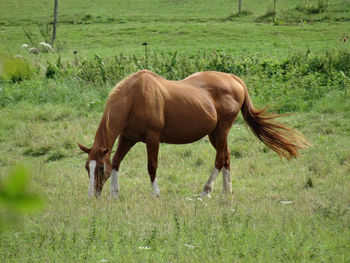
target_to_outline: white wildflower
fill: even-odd
[[[21,55],[16,55],[13,57],[18,58],[23,58],[23,56]]]
[[[100,262],[98,263],[108,262],[108,260],[107,259],[103,259],[97,262]]]
[[[36,54],[40,53],[39,52],[36,48],[33,47],[29,49],[29,52]]]
[[[287,200],[283,200],[279,202],[282,204],[290,204],[294,201]]]
[[[198,246],[195,246],[188,244],[183,245],[185,246],[192,249],[198,248]]]
[[[49,44],[45,42],[40,42],[39,44],[43,47],[44,47],[50,50],[52,49],[52,46]]]
[[[23,49],[28,48],[28,44],[24,44],[20,47]]]
[[[189,201],[193,201],[193,199],[191,198],[186,197],[185,200]]]
[[[138,249],[145,250],[150,250],[151,248],[147,246],[143,246],[145,247],[142,246],[140,247],[138,247]]]

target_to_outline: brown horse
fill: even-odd
[[[231,74],[216,72],[202,72],[196,73],[180,81],[169,81],[147,70],[142,70],[128,77],[122,81],[112,90],[107,101],[103,115],[96,133],[93,148],[88,148],[79,144],[80,149],[89,154],[86,166],[90,179],[88,195],[99,196],[107,179],[111,176],[111,197],[116,198],[119,191],[119,179],[118,174],[120,163],[128,152],[139,141],[146,143],[148,159],[148,170],[154,195],[159,195],[159,189],[156,178],[157,162],[159,143],[182,144],[194,142],[207,135],[216,152],[215,164],[210,176],[203,189],[202,196],[210,196],[216,178],[221,170],[223,170],[223,192],[232,193],[232,185],[230,175],[230,155],[227,143],[227,137],[230,129],[237,115],[241,109],[245,121],[256,136],[271,149],[281,156],[289,159],[298,156],[298,150],[306,147],[310,144],[298,132],[271,121],[281,115],[271,115],[262,110],[256,110],[251,101],[244,83],[240,78]],[[110,164],[111,150],[118,136],[119,138],[116,152]]]

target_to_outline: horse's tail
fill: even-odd
[[[254,107],[248,93],[247,88],[243,82],[243,81],[236,77],[235,78],[245,87],[245,99],[241,109],[242,113],[244,119],[258,139],[279,155],[289,160],[297,157],[299,153],[298,150],[306,148],[311,145],[303,136],[302,134],[292,129],[272,121],[274,119],[284,115],[271,114],[266,112],[266,108],[257,110]]]

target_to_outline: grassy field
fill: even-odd
[[[247,12],[237,17],[238,4],[228,0],[208,1],[166,1],[152,0],[130,1],[105,1],[98,1],[63,1],[59,3],[59,13],[57,35],[57,46],[55,54],[69,58],[73,58],[72,50],[79,50],[79,56],[90,56],[96,54],[108,56],[120,53],[143,53],[142,42],[147,41],[150,45],[150,50],[163,51],[183,51],[187,52],[208,49],[219,49],[230,50],[237,54],[248,55],[252,53],[279,56],[296,49],[304,49],[308,48],[318,51],[331,47],[338,47],[338,38],[350,33],[347,24],[349,20],[350,3],[346,0],[331,1],[327,8],[318,10],[319,3],[326,5],[327,0],[283,1],[277,4],[276,15],[276,26],[272,26],[272,19],[273,1],[256,0],[252,1],[243,1],[242,10]],[[0,21],[0,46],[14,54],[25,53],[20,47],[24,43],[37,45],[40,41],[49,40],[52,33],[40,35],[39,29],[45,30],[48,23],[52,21],[53,1],[41,0],[25,3],[18,1],[9,1],[1,0]],[[24,30],[31,34],[33,44],[25,37]]]
[[[23,165],[30,171],[31,181],[28,191],[41,194],[46,204],[39,212],[18,216],[18,222],[7,229],[5,214],[12,211],[1,205],[1,186],[0,191],[0,262],[350,262],[350,48],[345,36],[349,35],[350,1],[278,1],[275,20],[271,14],[273,1],[243,1],[244,14],[236,15],[238,3],[230,1],[158,1],[154,0],[126,1],[59,1],[58,40],[52,51],[35,55],[20,47],[24,43],[37,48],[40,41],[49,41],[48,35],[39,33],[52,18],[53,1],[37,0],[33,3],[0,0],[0,183],[4,182],[13,167]],[[229,135],[233,184],[233,195],[221,195],[222,177],[218,178],[211,199],[198,200],[195,195],[200,193],[213,166],[215,153],[207,138],[189,145],[160,145],[158,179],[162,196],[155,198],[151,195],[145,145],[140,143],[133,148],[121,165],[121,189],[119,201],[109,201],[109,181],[105,186],[100,200],[87,199],[88,179],[84,166],[86,157],[77,147],[77,142],[91,146],[105,101],[113,84],[129,74],[146,67],[142,41],[149,41],[148,68],[167,78],[180,79],[194,72],[208,69],[234,73],[242,77],[247,84],[254,104],[259,107],[270,105],[271,111],[293,113],[280,120],[300,131],[311,141],[312,147],[302,151],[298,160],[284,161],[255,138],[239,116]],[[24,30],[32,36],[32,44],[26,36]],[[73,50],[79,50],[76,58]]]

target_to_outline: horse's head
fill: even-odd
[[[85,167],[88,173],[89,179],[89,187],[88,196],[95,194],[95,197],[99,197],[101,193],[104,184],[110,176],[112,167],[110,161],[110,149],[103,149],[98,147],[88,148],[78,143],[79,148],[83,151],[88,154],[88,159],[87,159]]]

